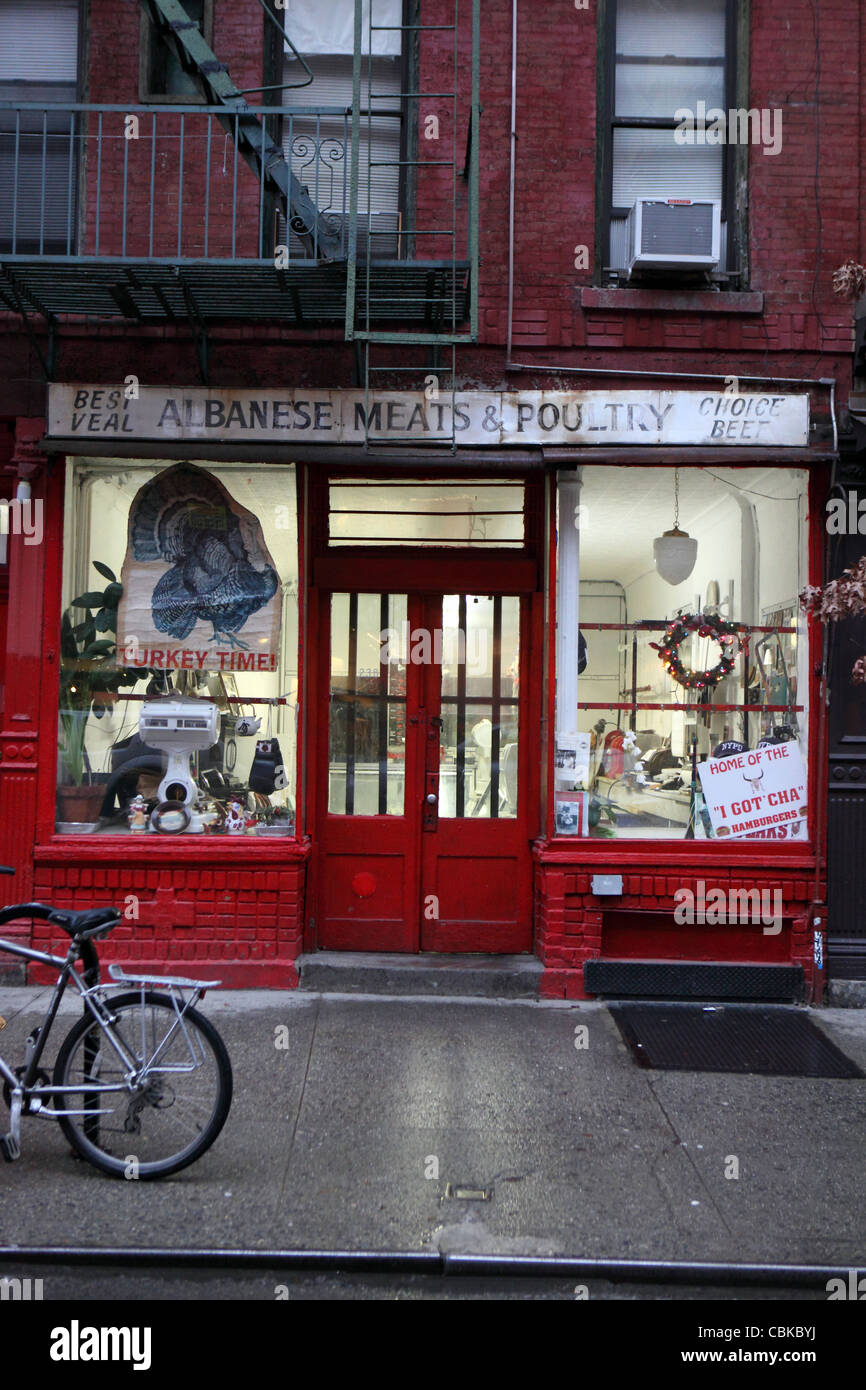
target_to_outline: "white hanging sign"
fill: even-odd
[[[715,391],[458,392],[455,396],[444,390],[431,398],[420,392],[373,392],[292,388],[280,390],[217,390],[177,387],[141,387],[136,399],[126,399],[123,387],[55,384],[49,385],[48,438],[114,438],[131,440],[358,445],[370,439],[419,445],[455,438],[458,444],[481,446],[691,445],[805,447],[809,439],[809,396],[772,393],[731,394]]]

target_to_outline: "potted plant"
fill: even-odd
[[[59,718],[59,741],[63,778],[58,789],[58,820],[65,823],[95,822],[105,788],[92,780],[92,772],[86,750],[86,730],[91,713],[101,715],[107,705],[114,701],[121,686],[131,686],[150,673],[141,668],[118,667],[116,637],[117,611],[123,588],[107,565],[94,561],[94,568],[109,582],[104,590],[87,592],[74,599],[62,616]],[[85,616],[77,622],[75,609],[84,610]]]

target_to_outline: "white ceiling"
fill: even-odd
[[[666,467],[625,467],[604,465],[584,467],[581,494],[581,528],[580,535],[581,577],[585,579],[615,578],[627,585],[653,568],[652,541],[674,525],[674,469]],[[805,485],[805,474],[788,469],[714,467],[708,468],[685,467],[679,470],[679,528],[700,540],[723,536],[725,530],[740,526],[740,508],[734,493],[738,491],[754,501],[756,496],[795,499]]]

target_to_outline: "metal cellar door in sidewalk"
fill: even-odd
[[[319,688],[328,690],[328,719],[320,734],[318,803],[319,901],[318,946],[329,949],[516,953],[531,949],[531,838],[534,823],[529,788],[530,719],[521,695],[521,675],[529,666],[531,597],[514,594],[333,592],[322,596],[321,612],[330,626],[319,647],[328,665]]]

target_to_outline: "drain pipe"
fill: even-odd
[[[511,86],[510,145],[509,205],[508,258],[508,283],[506,371],[511,363],[512,351],[514,276],[515,200],[516,166],[516,81],[518,0],[512,0]]]

